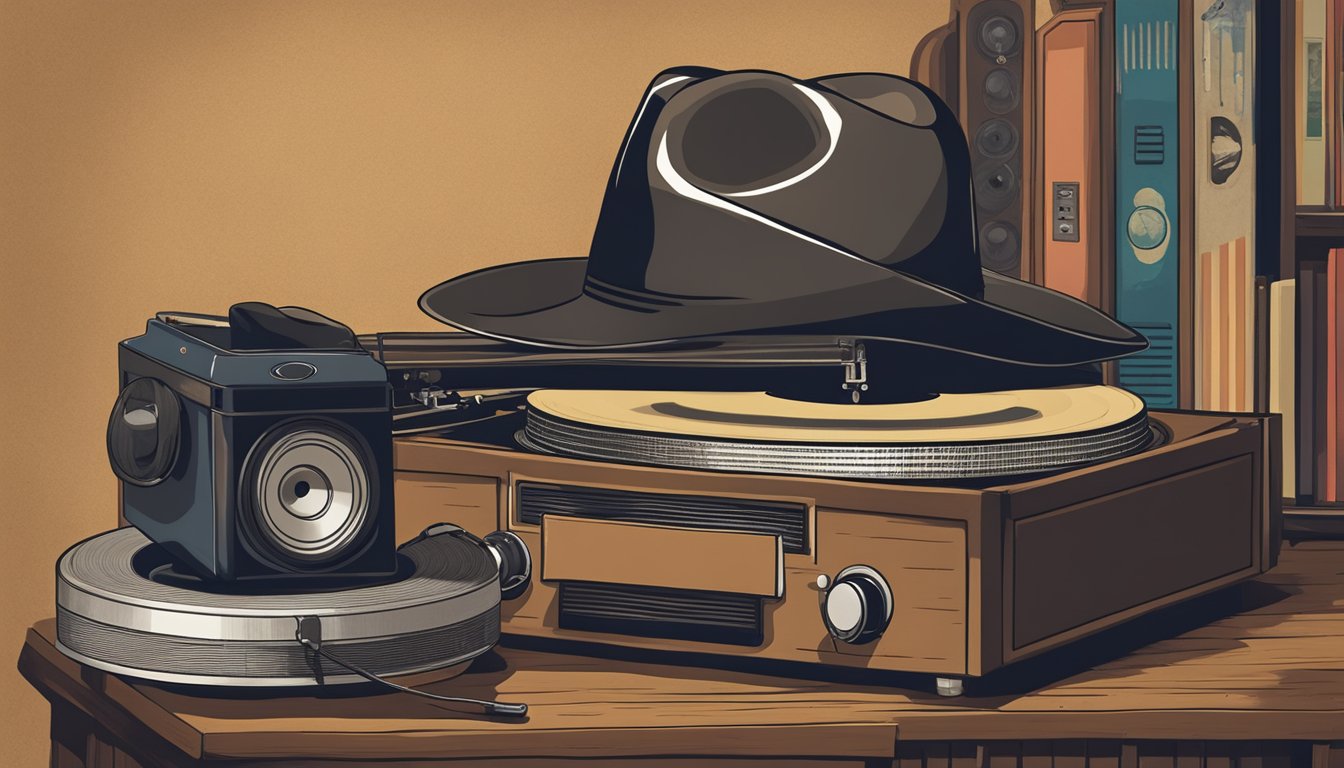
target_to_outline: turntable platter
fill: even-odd
[[[1143,400],[1122,389],[1103,386],[1071,386],[968,394],[947,394],[916,402],[861,405],[792,401],[763,393],[540,390],[529,395],[527,425],[518,439],[533,450],[569,456],[702,469],[897,479],[950,480],[1021,475],[1070,468],[1128,455],[1148,445],[1151,439]]]

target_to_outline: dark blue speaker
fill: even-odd
[[[235,306],[227,318],[162,314],[148,322],[145,333],[119,345],[120,392],[109,419],[107,442],[112,467],[122,481],[121,508],[125,519],[162,547],[192,575],[209,581],[377,579],[396,572],[392,475],[390,390],[385,369],[363,350],[347,328],[305,310],[254,304]]]

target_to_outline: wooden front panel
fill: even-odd
[[[763,599],[764,638],[760,646],[741,646],[689,640],[640,637],[559,628],[557,584],[536,579],[522,599],[504,603],[505,633],[611,643],[632,647],[738,655],[869,668],[958,675],[966,672],[967,601],[966,596],[966,548],[964,523],[818,508],[815,561],[808,555],[785,554],[783,599]],[[832,577],[846,566],[865,564],[880,570],[891,586],[895,605],[890,628],[875,642],[854,646],[836,641],[826,631],[820,612],[817,578],[821,573]],[[535,553],[542,550],[540,531],[514,528]],[[684,567],[695,568],[701,559],[687,556]]]
[[[1174,442],[1129,458],[1045,478],[979,490],[665,469],[575,460],[429,438],[397,440],[396,455],[399,483],[408,483],[425,503],[404,500],[398,485],[399,527],[417,533],[425,523],[447,519],[480,534],[508,525],[537,556],[541,547],[541,527],[512,518],[513,481],[521,480],[644,491],[792,501],[809,507],[811,552],[784,554],[784,597],[762,601],[763,643],[749,646],[604,634],[560,628],[556,585],[535,579],[526,594],[503,605],[505,633],[609,643],[623,646],[806,661],[874,669],[975,676],[1174,601],[1201,594],[1263,570],[1261,539],[1270,510],[1262,508],[1264,435],[1261,419],[1236,416],[1157,412],[1152,417],[1171,431]],[[1043,587],[1067,582],[1069,558],[1086,548],[1105,552],[1128,535],[1148,545],[1140,530],[1171,531],[1172,520],[1183,520],[1197,530],[1242,531],[1244,520],[1253,519],[1253,563],[1230,575],[1210,581],[1200,572],[1173,592],[1133,605],[1131,593],[1111,602],[1133,606],[1113,612],[1109,605],[1089,613],[1084,606],[1062,620],[1047,606],[1023,636],[1045,638],[1015,648],[1014,605],[1029,613]],[[877,568],[891,583],[898,607],[890,628],[877,642],[858,647],[835,643],[820,620],[816,579],[857,563]],[[1060,540],[1050,516],[1084,512],[1094,504],[1110,505],[1097,518],[1128,521],[1118,533],[1081,526],[1081,539],[1052,550]],[[1237,456],[1251,463],[1234,473],[1234,484],[1251,482],[1253,491],[1220,505],[1209,500],[1229,497],[1226,484],[1200,474],[1209,467]],[[1183,486],[1172,515],[1155,514],[1147,498],[1116,500],[1158,483]],[[1014,591],[1014,561],[1023,564],[1022,585]],[[1014,535],[1025,535],[1022,552],[1015,552]],[[1044,533],[1031,551],[1036,525]],[[1136,560],[1149,555],[1128,544]],[[1172,582],[1191,577],[1177,570]]]
[[[779,536],[728,531],[696,531],[655,525],[552,516],[543,518],[540,576],[545,581],[578,581],[781,597],[783,588],[783,551]]]
[[[892,621],[886,632],[874,642],[860,646],[834,643],[841,654],[878,660],[883,668],[930,669],[955,674],[965,670],[967,639],[967,561],[965,525],[957,522],[919,519],[849,511],[818,509],[819,564],[822,571],[832,575],[851,564],[869,565],[881,573],[891,588],[894,604]]]
[[[520,598],[502,603],[503,631],[508,634],[600,642],[630,647],[736,655],[857,667],[955,675],[967,673],[967,518],[982,516],[982,494],[971,490],[670,470],[581,461],[468,446],[440,440],[418,439],[397,441],[399,529],[415,535],[429,522],[449,521],[480,535],[505,526],[521,537],[538,562],[531,586]],[[542,526],[521,523],[514,513],[515,483],[527,481],[646,491],[794,501],[813,509],[815,499],[822,496],[846,509],[812,510],[809,553],[783,553],[783,597],[762,599],[763,642],[757,647],[593,632],[560,627],[558,584],[542,580]],[[873,566],[891,582],[896,608],[889,631],[876,642],[851,647],[831,639],[821,618],[817,578],[856,564]],[[702,557],[687,554],[683,567],[696,568]],[[462,474],[434,472],[440,466]]]
[[[985,489],[1010,495],[1009,514],[1016,520],[1129,489],[1159,479],[1193,471],[1233,456],[1253,455],[1263,451],[1265,417],[1247,417],[1226,414],[1212,415],[1165,411],[1149,411],[1150,420],[1162,426],[1172,438],[1161,446],[1096,466],[1082,468],[1012,484]]]
[[[1254,566],[1256,553],[1256,475],[1251,455],[1224,461],[1175,477],[1136,487],[1085,503],[1017,521],[1012,525],[1012,577],[1013,604],[1011,636],[1015,650],[1116,613]]]
[[[498,513],[499,482],[494,478],[453,474],[397,471],[395,475],[396,540],[398,544],[410,541],[431,525],[438,523],[453,523],[478,536],[483,536],[501,528]]]

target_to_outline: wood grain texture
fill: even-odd
[[[955,523],[839,510],[819,511],[820,534],[830,545],[824,549],[818,544],[819,572],[833,574],[853,563],[878,565],[893,586],[893,631],[885,632],[875,643],[857,646],[834,642],[840,654],[867,659],[889,659],[889,663],[872,666],[957,674],[966,669],[967,604],[966,533],[964,526]],[[815,605],[793,607],[796,625],[789,629],[792,635],[817,622]]]
[[[1344,767],[1344,741],[1334,741],[1330,746],[1328,761],[1329,768],[1340,768]]]
[[[891,761],[883,759],[817,759],[703,758],[691,756],[679,756],[664,758],[627,758],[611,759],[589,758],[502,758],[435,760],[399,760],[394,763],[395,768],[505,768],[611,768],[683,768],[690,766],[703,768],[888,768]],[[376,760],[346,760],[328,762],[262,759],[237,761],[211,761],[201,764],[210,768],[217,766],[233,768],[316,768],[321,765],[336,768],[387,768],[388,763]]]
[[[898,764],[903,768],[933,768],[939,756],[949,747],[987,756],[977,767],[982,768],[997,764],[1001,768],[1145,768],[1293,768],[1325,768],[1325,764],[1316,761],[1310,744],[1273,741],[1142,740],[1123,743],[1111,740],[1066,740],[1048,741],[1027,740],[1023,741],[1004,740],[985,742],[935,742],[901,741],[898,745]]]
[[[736,593],[776,598],[783,595],[783,552],[780,536],[735,531],[695,530],[657,525],[548,515],[542,522],[541,580],[569,580],[613,584],[629,584],[677,589]],[[694,551],[697,562],[690,568],[685,555]]]
[[[475,477],[444,472],[426,473],[399,471],[394,475],[396,507],[396,539],[399,544],[409,541],[432,525],[442,522],[451,522],[481,536],[503,527],[498,517],[499,482],[493,478]]]
[[[318,698],[300,694],[242,699],[211,698],[129,681],[83,668],[54,649],[52,621],[42,622],[29,632],[19,669],[47,698],[115,730],[128,743],[156,744],[186,758],[306,758],[388,759],[579,757],[665,757],[689,754],[735,757],[891,758],[898,730],[902,742],[946,742],[948,766],[1021,768],[1023,742],[1054,742],[1052,760],[1063,768],[1071,753],[1061,752],[1060,741],[1086,740],[1087,768],[1122,768],[1131,749],[1135,768],[1146,755],[1181,768],[1190,757],[1177,742],[1206,741],[1203,768],[1239,768],[1246,749],[1231,752],[1228,743],[1250,741],[1314,741],[1321,768],[1339,768],[1344,740],[1344,542],[1304,542],[1284,552],[1278,569],[1227,593],[1238,609],[1172,638],[1155,641],[1055,682],[1041,682],[1037,688],[947,699],[915,690],[836,681],[785,679],[722,669],[703,669],[505,648],[441,688],[462,694],[529,702],[532,714],[524,723],[495,722],[447,713],[432,703],[397,694]],[[942,768],[944,748],[920,754],[923,768]],[[1253,751],[1270,768],[1282,763],[1262,744]],[[1157,752],[1151,741],[1170,741],[1175,751]],[[1046,661],[1067,668],[1067,650]]]
[[[810,554],[783,554],[784,600],[765,600],[766,631],[762,646],[746,647],[696,641],[607,635],[559,627],[557,583],[535,579],[523,599],[503,604],[505,633],[549,638],[617,641],[620,645],[644,649],[756,656],[864,668],[896,668],[916,672],[960,675],[967,673],[967,581],[968,555],[965,519],[997,520],[1000,508],[985,501],[996,497],[951,488],[946,496],[929,495],[929,489],[819,480],[670,471],[506,453],[490,464],[472,463],[491,460],[492,452],[430,440],[398,441],[398,460],[418,468],[415,476],[433,478],[424,468],[435,466],[471,467],[497,473],[502,489],[499,515],[539,559],[538,572],[550,578],[540,526],[519,521],[510,490],[520,482],[559,483],[667,493],[692,491],[700,494],[797,502],[809,506],[809,538],[818,542]],[[833,575],[855,562],[876,565],[896,584],[893,624],[904,628],[871,644],[855,647],[835,642],[826,631],[815,600],[817,576]],[[693,562],[685,553],[699,549],[675,543],[676,538],[703,536],[705,532],[676,532],[663,543],[683,566]],[[867,502],[867,507],[814,509],[819,492],[822,498]],[[994,556],[988,557],[993,570],[982,575],[987,584],[1001,585]],[[451,496],[454,485],[469,477],[454,474],[452,482],[439,485],[438,494]],[[858,491],[860,496],[832,495],[831,486]],[[734,568],[746,568],[746,562],[737,557],[724,563]],[[997,537],[982,544],[997,555]],[[571,462],[574,469],[547,465],[552,461]],[[995,622],[991,631],[998,647],[1000,626]],[[425,485],[432,506],[443,506]],[[773,587],[776,574],[773,568],[764,574]],[[480,477],[477,484],[491,483],[491,477]],[[699,551],[694,562],[701,562],[706,555]],[[911,515],[890,513],[909,508]]]
[[[473,671],[439,686],[444,692],[528,702],[532,710],[523,724],[449,713],[430,701],[394,693],[332,698],[287,694],[271,698],[209,698],[147,685],[132,686],[115,677],[88,670],[61,655],[50,642],[55,628],[49,620],[32,629],[19,667],[48,697],[82,703],[90,714],[129,734],[145,729],[183,758],[341,757],[351,759],[405,758],[616,757],[691,755],[777,757],[890,757],[896,740],[893,713],[885,707],[886,691],[875,687],[845,688],[830,684],[716,672],[688,674],[686,669],[505,649],[492,661],[496,669]]]
[[[1107,497],[1014,522],[1012,589],[1026,599],[1016,600],[1013,618],[1013,649],[1018,649],[1062,632],[1209,581],[1253,567],[1258,558],[1251,536],[1257,522],[1251,512],[1236,518],[1225,513],[1253,494],[1254,474],[1251,456],[1240,456],[1193,471],[1179,481],[1168,479],[1131,488]],[[1191,505],[1188,488],[1193,479],[1205,489],[1200,503]],[[1201,546],[1192,549],[1189,544],[1197,539]]]
[[[1269,419],[1244,415],[1160,412],[1151,417],[1172,435],[1169,444],[1115,461],[1035,479],[979,489],[670,469],[578,460],[438,437],[405,438],[394,443],[399,478],[418,478],[413,502],[398,501],[400,516],[413,503],[441,511],[461,502],[474,521],[463,525],[481,536],[500,520],[523,539],[547,573],[540,526],[518,519],[516,487],[523,482],[599,487],[603,489],[794,502],[809,507],[811,552],[784,554],[784,599],[764,601],[764,638],[759,646],[730,645],[699,640],[652,638],[560,627],[556,583],[535,580],[521,599],[504,605],[504,634],[616,645],[629,648],[771,659],[896,672],[982,677],[1003,665],[1054,649],[1164,606],[1215,590],[1265,570],[1279,500],[1267,493],[1278,486],[1263,462]],[[892,584],[896,603],[890,630],[874,643],[852,646],[834,641],[825,631],[814,599],[816,579],[857,563],[875,567]],[[1014,532],[1048,527],[1047,519],[1083,521],[1068,527],[1069,548],[1059,550],[1056,537],[1019,559],[1041,577],[1015,588]],[[1217,548],[1189,552],[1184,541],[1209,531],[1221,532]],[[1078,566],[1105,560],[1087,552],[1127,556],[1125,569]],[[1053,571],[1041,550],[1073,552],[1074,558]],[[1071,585],[1077,599],[1065,600],[1045,584]],[[775,572],[742,575],[753,583],[776,576]],[[493,515],[487,508],[493,486],[498,505]],[[1014,616],[1027,627],[1015,641]],[[1220,472],[1209,468],[1222,462],[1237,464]],[[1104,592],[1115,599],[1105,601],[1088,598]],[[1188,505],[1186,498],[1204,499],[1205,505]],[[1146,536],[1144,530],[1164,531],[1168,535]],[[748,568],[738,557],[729,567]],[[1223,567],[1235,556],[1240,567]],[[633,576],[622,583],[644,584]]]

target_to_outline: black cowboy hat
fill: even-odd
[[[588,257],[531,261],[492,267],[454,278],[427,291],[419,301],[424,312],[462,330],[524,344],[568,348],[630,347],[722,335],[819,334],[880,338],[998,361],[1035,366],[1068,366],[1118,357],[1147,347],[1143,336],[1085,303],[1052,291],[981,269],[976,240],[968,150],[962,130],[948,107],[920,84],[889,74],[847,74],[802,81],[771,72],[674,68],[657,75],[647,90],[615,160]]]

